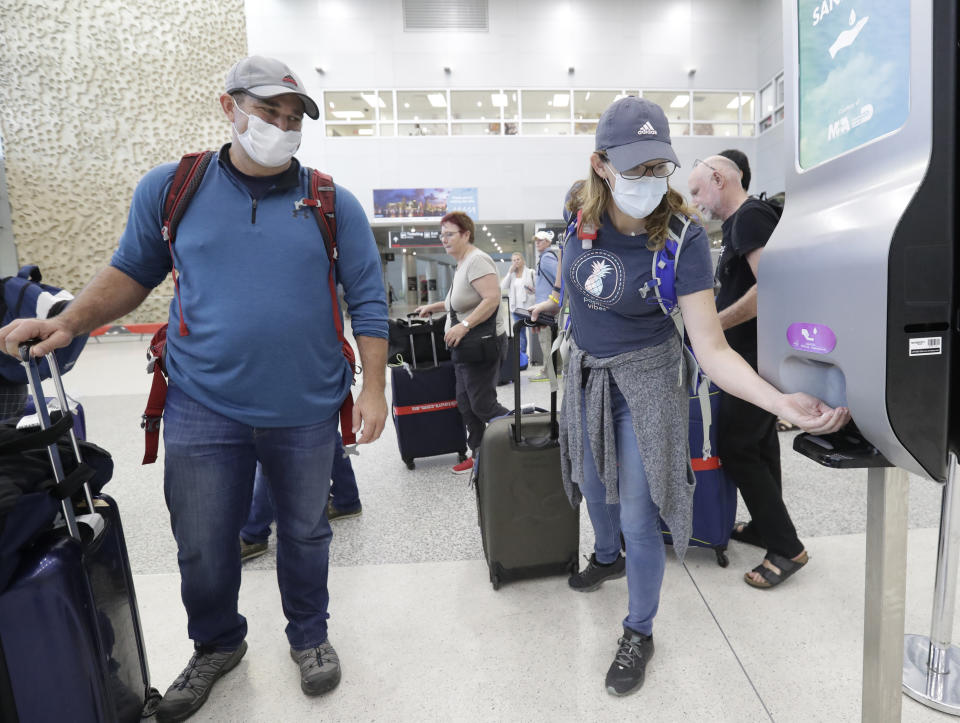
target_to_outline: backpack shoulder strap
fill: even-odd
[[[335,210],[336,204],[336,196],[335,185],[331,176],[315,169],[308,169],[310,178],[309,183],[309,197],[296,202],[295,206],[296,210],[306,207],[312,209],[326,247],[328,258],[332,266],[338,260],[337,239],[337,226]]]
[[[295,211],[305,207],[312,209],[325,244],[329,263],[328,283],[335,326],[343,354],[349,365],[355,382],[357,369],[355,355],[352,347],[345,337],[336,289],[335,265],[339,257],[337,242],[337,226],[335,210],[336,198],[335,185],[331,176],[314,169],[308,169],[310,178],[309,183],[309,197],[296,202]],[[356,446],[356,434],[352,431],[353,399],[351,391],[346,397],[339,411],[341,436],[345,447]]]
[[[172,247],[174,242],[178,225],[198,188],[214,154],[211,150],[183,155],[175,172],[173,180],[164,202],[161,231],[164,240],[168,243],[179,316],[179,332],[181,336],[186,336],[190,333],[184,319],[179,287],[178,274],[176,269]]]
[[[172,244],[175,238],[176,229],[196,191],[214,154],[211,150],[183,155],[175,172],[173,180],[164,202],[161,231],[168,242]]]

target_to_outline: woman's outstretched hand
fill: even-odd
[[[784,394],[783,401],[783,408],[778,416],[794,424],[809,433],[818,434],[828,434],[839,430],[850,421],[850,410],[845,407],[832,408],[820,399],[805,393]]]

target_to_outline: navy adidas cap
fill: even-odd
[[[299,95],[303,103],[306,115],[315,120],[320,116],[317,104],[307,94],[301,81],[286,64],[278,60],[262,56],[249,56],[236,63],[226,75],[225,92],[243,91],[256,98],[263,100],[276,96],[291,93]]]
[[[679,161],[671,145],[669,125],[666,115],[659,105],[643,98],[629,96],[614,102],[608,107],[599,120],[596,133],[596,151],[605,151],[613,166],[620,172],[655,159],[667,159],[680,166]]]

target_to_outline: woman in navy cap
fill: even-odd
[[[569,207],[581,210],[579,232],[567,240],[560,266],[572,317],[569,368],[565,376],[560,437],[564,485],[573,505],[585,498],[595,533],[595,546],[586,568],[568,580],[577,591],[594,591],[605,581],[626,575],[630,603],[615,657],[606,675],[606,690],[615,695],[626,695],[642,686],[646,664],[654,652],[652,631],[665,565],[665,550],[657,518],[663,517],[673,534],[675,552],[682,560],[690,534],[694,484],[688,441],[688,398],[681,341],[674,320],[661,309],[651,288],[653,255],[664,246],[671,222],[682,241],[676,263],[675,288],[679,309],[694,352],[703,369],[719,386],[812,432],[833,432],[850,420],[847,408],[832,408],[807,394],[784,395],[759,377],[747,363],[727,345],[715,311],[712,268],[707,237],[692,210],[667,181],[679,164],[670,140],[668,120],[660,107],[644,98],[626,97],[609,106],[599,121],[588,176]],[[559,312],[559,299],[555,296],[533,308],[533,315]],[[621,556],[621,532],[627,557]]]

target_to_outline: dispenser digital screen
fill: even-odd
[[[801,168],[811,168],[900,128],[908,117],[910,105],[910,0],[798,0],[799,52],[798,162]]]

